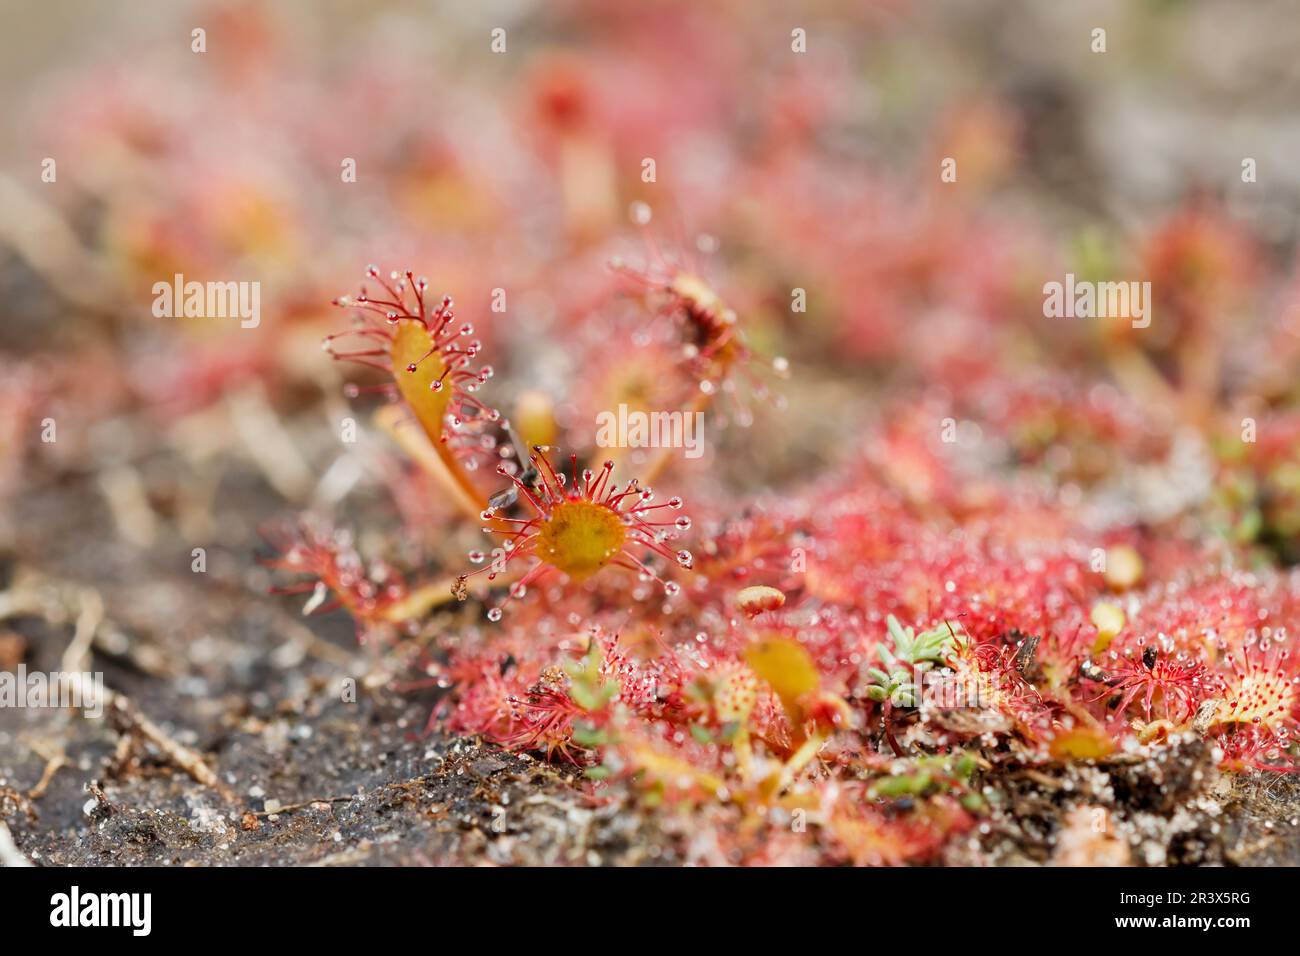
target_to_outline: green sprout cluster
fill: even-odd
[[[897,771],[872,783],[870,795],[882,799],[919,798],[936,793],[949,793],[957,795],[965,808],[975,812],[983,807],[983,801],[979,794],[970,789],[973,775],[979,767],[979,760],[976,754],[964,750],[952,754],[923,756],[911,762],[908,771]]]
[[[944,664],[955,650],[955,632],[948,622],[917,634],[912,627],[905,627],[891,614],[887,619],[888,640],[879,644],[876,649],[884,668],[868,668],[867,695],[876,702],[893,701],[897,706],[915,707],[917,689],[913,680],[917,671]]]

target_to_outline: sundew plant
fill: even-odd
[[[1022,21],[961,29],[960,3],[630,4],[497,4],[465,17],[392,4],[357,12],[212,1],[123,16],[109,51],[90,44],[54,58],[13,98],[17,139],[1,165],[0,667],[105,672],[110,722],[75,721],[66,705],[0,735],[0,852],[76,863],[126,841],[125,861],[794,865],[1209,865],[1297,857],[1291,820],[1300,749],[1300,335],[1295,211],[1300,189],[1258,78],[1292,65],[1267,43],[1271,18],[1224,4],[1026,5]],[[210,841],[128,840],[121,829],[183,804]],[[1215,22],[1241,16],[1240,70],[1196,71]],[[44,805],[87,828],[79,841],[40,821]]]

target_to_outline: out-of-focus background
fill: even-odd
[[[353,290],[364,264],[414,269],[455,300],[477,323],[499,373],[494,400],[516,414],[538,395],[553,405],[565,441],[587,445],[591,412],[627,395],[649,404],[663,399],[662,351],[611,349],[637,330],[612,258],[647,265],[658,251],[702,274],[736,310],[759,357],[788,356],[797,372],[781,442],[755,443],[720,431],[715,464],[739,490],[767,487],[853,455],[859,425],[878,411],[880,387],[957,398],[956,417],[984,418],[1017,399],[990,390],[1121,388],[1151,414],[1179,405],[1157,439],[1217,406],[1238,418],[1287,405],[1297,341],[1292,260],[1300,182],[1294,170],[1296,72],[1285,4],[1140,3],[882,3],[811,3],[787,12],[756,4],[369,4],[6,3],[3,18],[3,337],[14,406],[59,407],[64,436],[42,459],[90,453],[90,465],[127,456],[162,432],[121,436],[109,427],[117,410],[183,432],[207,410],[270,404],[276,415],[339,419],[338,374],[314,342],[340,323],[328,300]],[[1118,324],[1043,320],[1042,285],[1065,275],[1153,281],[1160,320],[1141,336],[1123,336]],[[153,285],[180,273],[188,280],[260,283],[261,323],[153,317]],[[302,498],[320,457],[254,440],[279,494]],[[771,409],[766,381],[729,408],[741,424]],[[631,209],[650,210],[650,226],[633,224]]]

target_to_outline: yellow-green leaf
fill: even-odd
[[[443,430],[443,421],[450,397],[451,387],[445,383],[439,391],[430,386],[443,375],[446,368],[441,354],[436,350],[431,353],[432,340],[427,328],[416,320],[404,319],[398,322],[391,347],[392,373],[403,399],[412,410],[429,439],[436,444],[440,441]],[[412,365],[416,366],[415,371],[408,370]]]

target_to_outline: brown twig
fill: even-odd
[[[134,704],[123,694],[106,690],[107,703],[115,720],[123,730],[137,734],[155,745],[167,761],[188,774],[197,782],[214,790],[226,803],[233,803],[236,799],[231,791],[220,780],[199,753],[179,743],[135,708]]]
[[[324,803],[330,804],[342,802],[348,802],[357,798],[353,796],[340,796],[333,797],[318,798],[297,803],[281,806],[274,810],[255,811],[251,814],[255,817],[270,817],[312,806],[315,804]]]
[[[52,748],[47,749],[35,747],[32,748],[37,754],[45,759],[46,763],[39,781],[29,790],[27,795],[30,800],[36,800],[43,797],[56,772],[68,763],[65,750],[61,746],[56,749]]]

